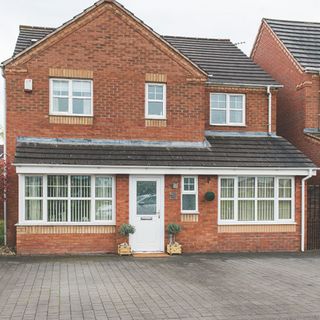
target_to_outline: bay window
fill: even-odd
[[[219,177],[219,223],[236,223],[240,224],[253,223],[267,223],[271,222],[278,223],[294,222],[294,179],[286,177]]]
[[[56,224],[63,223],[77,224],[86,223],[111,224],[115,224],[115,197],[114,176],[69,175],[51,175],[35,176],[31,175],[29,176],[21,176],[21,192],[24,196],[21,202],[21,213],[20,222],[30,223],[34,222],[39,223],[52,223]]]

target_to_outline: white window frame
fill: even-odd
[[[71,226],[79,225],[116,225],[116,179],[114,175],[108,175],[74,174],[51,174],[57,176],[68,176],[68,209],[67,222],[48,222],[48,200],[66,200],[66,198],[49,198],[47,195],[47,189],[48,187],[47,180],[48,175],[36,174],[19,174],[19,225],[73,225]],[[90,176],[91,180],[91,194],[90,198],[83,198],[85,200],[91,200],[91,207],[90,214],[91,220],[88,222],[71,222],[71,200],[77,200],[82,198],[71,198],[71,176]],[[25,176],[39,176],[43,177],[43,203],[42,201],[43,209],[43,220],[37,221],[34,220],[30,221],[25,219]],[[103,198],[95,198],[95,181],[96,177],[112,177],[112,220],[108,221],[96,220],[95,203],[96,200],[100,200]]]
[[[167,91],[166,84],[162,83],[153,83],[149,82],[145,84],[145,118],[148,119],[161,119],[165,120],[166,118],[166,109]],[[150,85],[154,86],[158,86],[163,88],[163,100],[153,100],[149,100],[149,87]],[[150,101],[153,102],[162,102],[163,104],[163,115],[149,115],[148,110],[149,112],[149,103]]]
[[[96,201],[112,200],[112,217],[113,217],[112,221],[114,225],[116,223],[115,216],[115,210],[116,206],[115,201],[115,177],[110,175],[96,175],[92,177],[92,187],[91,192],[92,202],[91,207],[92,205],[92,210],[94,214],[93,218],[95,222],[102,223],[104,223],[104,220],[96,220]],[[96,197],[95,192],[96,194],[96,179],[97,177],[102,178],[107,178],[111,177],[112,179],[112,198],[101,197]]]
[[[26,212],[25,208],[26,200],[42,200],[42,217],[44,220],[46,216],[45,207],[45,199],[46,195],[45,184],[46,183],[45,178],[43,175],[29,174],[31,175],[27,174],[29,175],[25,175],[23,179],[23,184],[21,189],[19,190],[20,200],[22,200],[23,210],[23,216],[24,220],[26,223],[35,224],[43,221],[41,220],[26,220],[25,217],[25,212]],[[42,179],[42,197],[26,197],[25,192],[25,177],[41,177]],[[20,183],[20,178],[19,181]]]
[[[181,213],[186,214],[197,214],[199,213],[198,204],[198,176],[182,176],[181,179]],[[187,194],[195,195],[196,201],[196,203],[195,210],[183,210],[183,195],[189,195]],[[195,182],[195,190],[193,191],[188,190],[184,190],[184,179],[186,178],[193,178]]]
[[[247,175],[243,176],[218,176],[218,225],[263,225],[274,224],[278,225],[289,224],[296,224],[295,219],[295,178],[286,176],[254,176]],[[251,177],[255,178],[255,198],[239,198],[242,200],[255,200],[255,218],[257,218],[257,204],[258,200],[274,200],[274,221],[267,220],[269,221],[258,220],[252,221],[238,221],[238,180],[242,177]],[[258,198],[257,178],[261,177],[271,177],[275,179],[275,183],[274,198]],[[234,200],[234,219],[230,220],[225,220],[221,219],[221,200]],[[234,179],[234,198],[221,198],[221,179]],[[291,179],[292,189],[291,199],[287,198],[279,198],[279,179]],[[279,200],[291,200],[291,219],[279,219]]]
[[[217,126],[246,126],[246,95],[244,94],[230,93],[218,92],[214,92],[216,93],[210,93],[210,125]],[[239,111],[239,109],[232,109],[230,106],[230,97],[233,96],[240,96],[242,97],[243,107],[242,122],[236,123],[230,121],[230,110]],[[214,96],[215,95],[226,95],[226,109],[224,109],[214,108],[212,104],[212,96]],[[212,110],[226,110],[226,123],[223,124],[214,122],[214,119],[212,119]]]
[[[93,80],[89,79],[77,79],[57,78],[50,78],[49,81],[49,97],[50,103],[49,101],[50,107],[49,114],[51,115],[60,116],[64,116],[85,117],[92,117],[93,115]],[[82,99],[89,99],[89,97],[83,97],[73,96],[73,90],[72,85],[73,81],[77,81],[90,82],[91,88],[91,94],[90,98],[91,102],[90,109],[91,110],[90,114],[79,114],[73,113],[73,98]],[[53,107],[53,101],[54,97],[53,92],[53,81],[64,81],[68,82],[68,89],[69,93],[68,98],[68,112],[54,112]]]

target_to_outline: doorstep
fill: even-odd
[[[160,252],[159,253],[155,252],[156,253],[133,253],[133,257],[138,258],[167,258],[170,256],[166,253]]]

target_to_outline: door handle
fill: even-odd
[[[160,218],[160,212],[156,212],[156,215],[157,213],[159,220]]]

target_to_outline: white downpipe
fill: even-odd
[[[272,133],[272,99],[271,86],[267,86],[268,102],[268,135],[271,135]]]
[[[305,250],[305,182],[313,176],[313,169],[311,169],[310,168],[309,173],[306,177],[302,179],[301,198],[301,251],[304,252]]]
[[[3,108],[4,112],[3,119],[3,136],[4,150],[3,154],[4,164],[3,173],[4,183],[3,198],[4,204],[3,202],[4,228],[4,245],[7,245],[7,188],[6,184],[7,178],[7,153],[6,132],[6,114],[7,110],[6,99],[6,79],[4,75],[4,70],[2,66],[2,75],[4,79],[4,89],[3,87],[4,93],[4,104]]]

